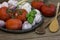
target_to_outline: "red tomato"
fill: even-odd
[[[32,4],[32,7],[40,10],[41,6],[45,4],[43,3],[45,2],[41,1],[36,2],[38,1],[32,1],[31,6]]]
[[[22,22],[18,19],[10,19],[6,21],[6,28],[10,30],[17,30],[22,29]]]
[[[26,17],[27,11],[23,9],[21,9],[20,13],[16,12],[16,18],[21,20],[23,23],[26,19]]]
[[[17,16],[17,19],[19,19],[23,22],[26,21],[26,17],[22,15]]]
[[[41,11],[44,16],[49,16],[50,17],[55,15],[55,8],[56,10],[55,6],[51,5],[50,6],[44,5],[41,7]]]
[[[5,20],[9,19],[10,18],[7,12],[5,11],[7,11],[7,7],[4,7],[0,8],[0,19]]]
[[[50,4],[50,8],[52,12],[55,12],[56,10],[56,8],[54,4]]]

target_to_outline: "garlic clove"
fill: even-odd
[[[23,24],[22,29],[28,29],[32,28],[32,26],[29,22],[28,24],[28,21],[25,21]]]
[[[1,7],[8,7],[8,3],[7,2],[3,2],[1,5]]]

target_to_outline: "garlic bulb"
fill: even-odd
[[[29,22],[28,24],[28,21],[25,21],[23,24],[22,29],[28,29],[32,28],[32,26]]]
[[[7,2],[3,2],[1,5],[1,7],[8,7],[8,3]]]
[[[36,24],[35,19],[32,24],[33,27],[35,24]]]
[[[24,9],[29,13],[30,12],[32,7],[31,7],[30,3],[26,2],[21,5],[19,5],[19,9]]]
[[[9,0],[8,2],[10,10],[11,9],[17,6],[18,1],[16,0]]]
[[[0,5],[0,9],[2,7],[1,3]]]
[[[36,9],[34,10],[38,13],[35,15],[34,21],[37,23],[38,23],[42,20],[42,16],[40,11]]]
[[[5,24],[6,23],[2,20],[0,20],[0,27],[4,26]]]

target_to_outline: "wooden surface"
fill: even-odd
[[[60,40],[60,29],[59,31],[55,33],[51,33],[48,29],[47,27],[46,32],[47,33],[43,35],[39,35],[34,32],[35,31],[31,32],[22,34],[14,34],[8,33],[1,31],[0,32],[0,40],[41,40],[39,39],[44,40],[49,40],[47,39],[52,40]],[[50,20],[52,18],[45,18],[45,20]],[[60,17],[58,18],[59,24],[60,26]]]
[[[48,30],[48,28],[46,29],[46,34],[43,35],[39,35],[35,33],[34,31],[33,32],[25,33],[24,34],[11,34],[11,33],[7,33],[0,30],[0,40],[60,40],[60,30],[57,32],[56,33],[52,33]],[[49,1],[50,3],[52,2],[53,3],[56,5],[58,1],[60,1],[60,0],[51,0],[51,1]],[[50,20],[51,18],[45,18],[45,19],[47,21],[47,20]],[[59,25],[60,25],[60,17],[58,19],[59,20]],[[55,3],[56,3],[56,4]]]

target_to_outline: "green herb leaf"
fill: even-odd
[[[32,24],[34,19],[33,17],[30,17],[27,19],[30,24]]]
[[[34,10],[32,10],[29,14],[30,16],[35,17],[35,14],[38,13]]]
[[[13,10],[7,9],[7,13],[11,13],[12,11]]]

